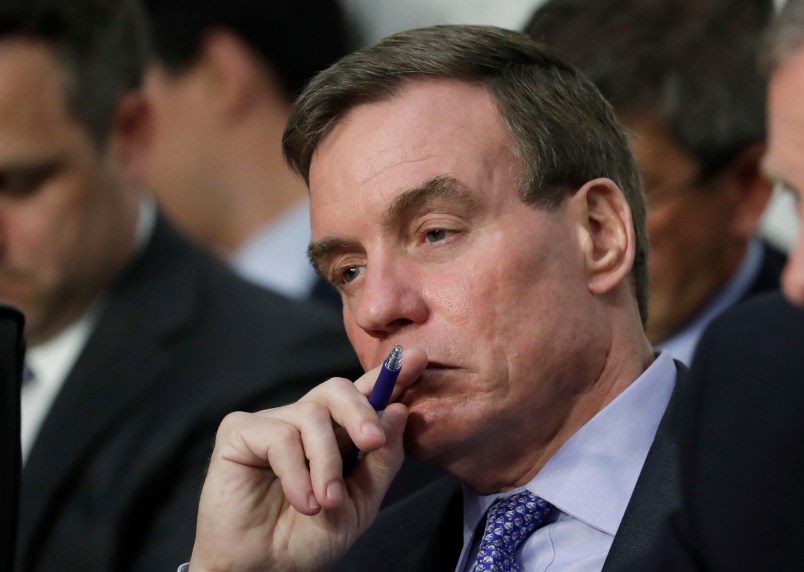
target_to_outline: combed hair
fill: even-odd
[[[198,62],[206,35],[213,31],[221,30],[230,32],[244,43],[273,73],[280,83],[287,99],[291,102],[309,79],[347,53],[350,41],[348,28],[341,6],[336,0],[147,0],[145,4],[151,18],[153,50],[160,63],[170,72],[177,75],[187,71]]]
[[[148,51],[146,22],[140,6],[136,0],[3,0],[0,4],[0,40],[15,37],[25,37],[45,43],[52,49],[63,71],[68,107],[73,116],[86,127],[95,142],[101,146],[108,136],[117,106],[125,93],[141,86]]]
[[[392,35],[373,46],[348,55],[313,79],[297,100],[283,138],[284,154],[291,167],[309,182],[309,169],[315,149],[337,122],[354,107],[393,98],[408,82],[427,80],[457,80],[485,87],[493,98],[522,166],[521,195],[525,202],[547,209],[555,209],[569,195],[594,178],[608,177],[620,187],[631,208],[636,237],[636,256],[633,273],[640,312],[644,323],[647,316],[647,239],[645,227],[645,206],[640,176],[623,131],[608,104],[593,85],[576,70],[560,60],[548,49],[518,32],[485,26],[435,26]]]

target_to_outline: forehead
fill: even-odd
[[[315,235],[318,215],[330,205],[347,201],[358,203],[390,200],[396,195],[438,177],[452,177],[470,189],[491,188],[500,177],[517,177],[518,165],[511,142],[493,100],[484,87],[456,81],[428,80],[411,82],[392,98],[385,101],[358,106],[346,114],[318,146],[311,162],[310,178],[313,230]]]

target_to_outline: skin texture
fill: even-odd
[[[681,149],[658,120],[647,115],[625,120],[626,126],[634,135],[630,143],[644,178],[648,208],[647,226],[651,244],[649,263],[649,317],[647,327],[648,337],[654,343],[661,342],[679,331],[707,306],[731,279],[742,261],[748,242],[764,209],[770,190],[758,177],[749,181],[734,170],[742,168],[738,163],[727,166],[724,174],[704,183],[697,181],[699,167],[693,157]],[[749,216],[748,226],[741,221]]]
[[[520,169],[496,108],[483,88],[450,81],[416,81],[390,100],[360,106],[347,113],[321,142],[314,156],[310,173],[312,240],[310,251],[315,265],[343,294],[345,328],[365,368],[377,367],[395,344],[405,346],[405,360],[392,402],[379,424],[365,397],[376,379],[376,369],[355,382],[328,380],[296,404],[255,414],[234,414],[222,423],[202,496],[191,570],[324,570],[337,560],[372,521],[405,450],[432,461],[481,492],[503,491],[527,482],[574,432],[629,385],[654,358],[642,328],[630,276],[634,255],[634,234],[629,209],[619,189],[608,178],[589,181],[552,213],[521,202],[516,180]],[[344,482],[341,478],[341,455],[348,443],[343,432],[368,455]]]
[[[29,344],[34,345],[46,340],[79,316],[97,294],[123,266],[131,251],[138,204],[136,194],[126,189],[121,181],[122,163],[130,149],[118,133],[113,134],[105,150],[100,153],[84,128],[69,114],[56,60],[45,45],[29,40],[8,39],[0,42],[0,299],[20,307],[26,316],[26,331]],[[121,124],[114,129],[129,128]]]
[[[329,134],[314,156],[310,175],[313,243],[343,243],[348,246],[329,249],[316,260],[320,271],[342,290],[345,327],[362,363],[376,363],[397,343],[423,346],[431,363],[424,380],[401,397],[412,413],[405,440],[408,450],[420,458],[431,460],[470,483],[486,470],[500,480],[499,467],[510,467],[509,482],[475,482],[480,490],[526,482],[554,440],[584,407],[585,400],[600,400],[592,386],[611,340],[609,333],[587,325],[597,313],[585,276],[587,271],[577,223],[577,205],[570,199],[554,213],[524,205],[517,193],[518,164],[490,97],[480,88],[434,82],[410,89],[407,99],[362,108],[346,118]],[[437,177],[450,177],[449,190],[429,191],[425,185]],[[543,442],[528,459],[520,456],[525,443]],[[493,435],[517,435],[503,448]],[[475,455],[488,460],[488,467],[479,468]],[[407,206],[393,208],[404,195],[408,197]],[[524,308],[532,318],[520,319]]]
[[[770,82],[769,101],[769,132],[768,151],[764,161],[765,170],[769,177],[781,183],[797,197],[797,209],[800,221],[804,219],[804,211],[802,207],[804,199],[804,164],[802,160],[804,153],[804,111],[800,104],[800,96],[804,87],[804,49],[798,49],[773,75]],[[782,284],[785,295],[794,303],[804,307],[804,233],[799,232],[798,238],[790,254],[783,276]]]

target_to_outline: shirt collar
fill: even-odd
[[[675,385],[676,369],[672,358],[668,352],[661,352],[641,376],[570,438],[531,481],[519,490],[526,489],[554,505],[560,511],[595,528],[613,536],[619,526]],[[518,491],[481,496],[465,485],[464,490],[464,540],[470,541],[481,519],[495,499]]]
[[[231,255],[230,263],[241,275],[253,282],[291,297],[304,298],[308,296],[315,284],[316,275],[307,258],[306,251],[310,238],[309,199],[304,198],[279,218],[264,227],[244,245]]]

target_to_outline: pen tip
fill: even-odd
[[[403,355],[403,349],[401,345],[398,345],[393,348],[388,357],[385,363],[387,368],[393,371],[399,370],[401,368]]]

